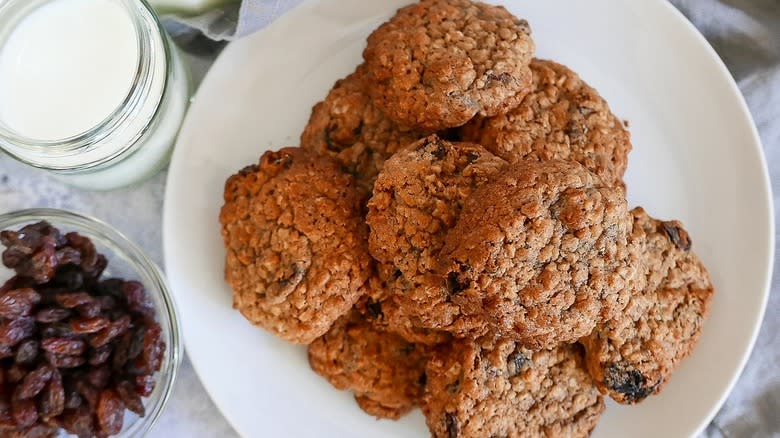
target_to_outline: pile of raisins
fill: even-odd
[[[125,409],[144,417],[145,410],[141,397],[149,396],[155,387],[154,373],[160,369],[165,348],[160,325],[156,322],[154,308],[141,283],[117,278],[100,279],[108,262],[89,239],[75,232],[64,234],[45,221],[23,227],[18,231],[0,231],[0,243],[5,246],[1,262],[17,274],[0,286],[0,436],[25,437],[29,438],[55,436],[59,428],[80,437],[103,437],[120,433]]]

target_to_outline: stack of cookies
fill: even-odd
[[[535,58],[529,24],[501,7],[461,0],[426,0],[404,7],[369,36],[362,65],[335,85],[315,107],[298,146],[265,153],[258,162],[228,178],[220,220],[227,253],[225,275],[234,293],[234,305],[249,321],[292,343],[308,344],[311,367],[338,388],[353,390],[359,407],[377,417],[395,419],[419,405],[434,437],[549,436],[588,436],[604,410],[603,394],[621,403],[634,404],[659,391],[697,342],[714,291],[706,270],[693,251],[690,237],[680,222],[655,220],[639,207],[628,210],[623,179],[631,146],[629,133],[598,93],[564,65]]]

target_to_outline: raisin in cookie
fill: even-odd
[[[423,132],[404,128],[393,122],[374,106],[365,90],[365,66],[361,65],[352,74],[336,82],[325,99],[314,106],[308,123],[301,136],[301,147],[323,155],[328,155],[336,159],[347,172],[355,176],[358,186],[364,195],[370,195],[376,175],[382,167],[383,162],[399,149],[425,136]]]
[[[659,392],[681,360],[688,356],[696,344],[709,309],[713,288],[706,269],[691,249],[691,239],[679,221],[660,221],[649,217],[643,209],[637,208],[632,211],[634,222],[631,239],[645,264],[646,287],[632,296],[626,309],[615,318],[597,326],[593,333],[580,341],[585,346],[587,365],[599,388],[618,402],[630,404],[639,402],[648,396]]]
[[[357,402],[364,411],[379,418],[388,418],[397,419],[421,401],[426,380],[425,366],[430,354],[425,347],[408,342],[398,335],[376,329],[355,310],[337,321],[327,333],[310,344],[308,349],[309,363],[313,370],[325,378],[338,389],[353,389]]]
[[[619,312],[626,303],[638,271],[630,262],[627,239],[631,226],[623,189],[607,186],[594,174],[576,162],[559,161],[531,162],[516,162],[490,182],[474,191],[465,203],[457,223],[448,233],[441,254],[450,299],[465,314],[484,314],[495,332],[515,340],[527,348],[550,348],[561,342],[572,342],[590,333],[596,323]]]
[[[463,202],[471,192],[501,170],[507,163],[478,145],[463,143],[451,143],[434,136],[430,136],[397,153],[386,162],[376,181],[366,220],[371,230],[369,237],[369,251],[381,263],[392,266],[392,277],[385,279],[396,294],[394,298],[403,313],[410,318],[415,326],[436,329],[443,329],[461,335],[484,332],[485,325],[481,317],[461,317],[458,307],[450,301],[444,284],[440,276],[434,275],[438,267],[438,255],[447,232],[456,222]]]
[[[606,184],[621,185],[631,148],[630,135],[616,116],[611,113],[606,101],[574,72],[562,65],[551,61],[535,59],[530,64],[533,75],[533,88],[516,108],[505,114],[493,117],[477,117],[461,129],[463,140],[479,143],[495,154],[510,161],[523,159],[544,160],[556,159],[577,161],[601,177]]]
[[[463,0],[424,0],[398,10],[395,16],[375,30],[368,38],[368,44],[363,53],[370,76],[369,89],[376,105],[398,123],[430,130],[438,130],[462,125],[476,115],[490,116],[505,112],[518,103],[523,94],[530,89],[531,74],[528,66],[535,50],[527,21],[516,18],[504,8]]]
[[[508,339],[481,338],[475,341],[462,340],[453,344],[451,348],[437,351],[427,365],[426,372],[428,379],[422,408],[433,438],[506,437],[586,437],[595,426],[604,409],[604,401],[583,366],[581,352],[576,345],[563,345],[550,350],[533,351],[524,349]]]
[[[226,255],[225,276],[233,291],[233,304],[249,321],[270,331],[289,342],[306,344],[326,332],[332,323],[351,308],[364,291],[364,285],[370,273],[370,257],[366,249],[367,229],[362,221],[360,200],[352,177],[343,173],[334,161],[297,148],[284,148],[277,152],[265,152],[257,165],[249,166],[229,178],[225,184],[224,201],[220,216]]]

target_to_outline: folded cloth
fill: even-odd
[[[746,99],[761,134],[772,181],[776,217],[780,217],[778,209],[780,192],[780,0],[671,0],[707,38],[724,61],[737,81]],[[772,291],[765,318],[755,348],[745,369],[729,398],[702,436],[709,438],[780,437],[780,337],[776,336],[780,328],[780,270],[775,262]],[[177,41],[189,38],[190,49],[209,47],[211,40],[230,40],[247,35],[266,26],[283,14],[299,4],[302,0],[243,0],[240,4],[233,2],[209,10],[198,15],[175,13],[164,13],[169,30],[180,37]],[[207,38],[192,37],[193,32],[202,32]],[[169,3],[183,0],[164,0]]]

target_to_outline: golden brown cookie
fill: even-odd
[[[233,305],[251,322],[290,342],[306,344],[325,333],[333,322],[348,311],[364,292],[364,285],[370,273],[370,257],[366,249],[367,229],[362,221],[360,200],[352,177],[341,172],[338,164],[329,158],[316,155],[298,148],[285,148],[275,152],[265,152],[257,165],[249,166],[229,178],[225,184],[224,203],[219,217],[226,251],[225,277],[233,291]]]
[[[534,59],[530,65],[533,76],[532,91],[525,96],[520,105],[505,114],[493,117],[477,117],[462,128],[461,133],[463,140],[481,144],[493,153],[509,161],[526,160],[549,160],[553,159],[577,161],[598,175],[609,185],[621,185],[631,148],[630,135],[621,122],[610,110],[606,101],[574,72],[565,66],[551,61]]]
[[[533,351],[521,348],[511,341],[489,338],[482,338],[475,341],[462,340],[454,343],[450,350],[438,350],[425,368],[428,379],[422,408],[433,438],[510,437],[586,437],[595,426],[604,409],[604,402],[583,366],[581,352],[576,345],[565,345],[549,350]]]
[[[379,418],[389,418],[396,419],[420,403],[426,381],[425,366],[430,354],[425,347],[407,341],[395,334],[378,330],[357,311],[352,311],[337,321],[327,333],[310,344],[308,352],[310,366],[316,372],[325,378],[335,387],[342,390],[349,389],[354,391],[357,402],[364,411]]]
[[[301,147],[319,154],[334,157],[346,171],[354,176],[360,189],[364,195],[370,195],[376,175],[381,169],[384,161],[400,148],[426,135],[421,131],[404,128],[393,122],[374,106],[365,89],[366,68],[361,64],[352,74],[336,82],[325,99],[314,106],[309,120],[301,136]]]
[[[481,317],[463,318],[457,305],[451,302],[444,283],[439,275],[434,275],[438,268],[438,256],[448,229],[455,225],[463,203],[470,193],[502,169],[507,163],[478,145],[465,143],[451,143],[434,136],[430,136],[400,151],[387,161],[375,184],[373,197],[369,202],[366,220],[370,228],[369,245],[370,252],[380,263],[392,266],[392,278],[384,278],[393,289],[394,299],[405,315],[411,319],[414,326],[446,330],[461,336],[483,334],[487,327]]]
[[[433,131],[462,125],[475,115],[492,116],[507,111],[516,105],[530,86],[531,76],[528,65],[535,50],[527,21],[516,18],[503,7],[464,0],[424,0],[398,10],[395,16],[375,30],[368,38],[367,46],[363,53],[370,76],[369,89],[376,105],[398,123]]]
[[[465,202],[457,223],[448,233],[440,257],[447,283],[448,301],[457,305],[463,315],[484,315],[494,332],[517,341],[522,346],[535,349],[553,347],[561,342],[572,342],[590,333],[596,323],[619,312],[626,304],[638,271],[630,260],[627,240],[631,225],[623,189],[607,186],[594,174],[578,163],[565,161],[515,162],[493,180],[475,190]]]
[[[634,404],[660,391],[678,365],[694,348],[709,310],[713,287],[706,269],[691,249],[691,239],[679,221],[660,221],[652,218],[640,207],[632,209],[633,225],[631,241],[645,266],[645,287],[632,296],[626,309],[614,318],[596,327],[592,334],[580,341],[585,346],[587,366],[601,391],[621,403]]]

